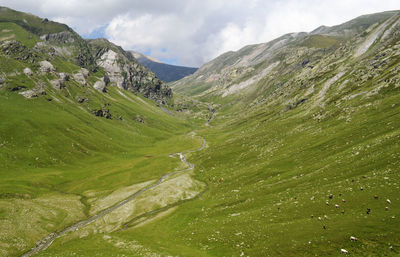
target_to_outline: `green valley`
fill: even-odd
[[[335,27],[321,27],[309,33],[291,33],[267,43],[247,46],[235,52],[228,52],[205,64],[194,73],[178,81],[166,84],[138,62],[133,55],[105,39],[83,39],[66,25],[0,7],[0,256],[341,256],[399,256],[400,249],[400,11],[392,11],[362,16]]]

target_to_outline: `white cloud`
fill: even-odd
[[[248,44],[265,42],[289,32],[310,31],[321,25],[335,25],[363,14],[396,9],[400,9],[400,1],[394,0],[292,0],[190,0],[183,1],[179,0],[85,0],[44,0],[39,2],[35,0],[1,0],[0,4],[9,7],[66,23],[83,35],[88,35],[94,30],[106,26],[105,34],[111,41],[125,48],[144,52],[151,51],[151,55],[157,58],[177,59],[179,64],[197,66],[229,50],[236,50]]]

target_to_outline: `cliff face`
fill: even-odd
[[[111,43],[104,39],[97,39],[95,40],[89,40],[88,42],[93,54],[96,65],[103,68],[111,83],[121,89],[131,91],[135,93],[139,93],[146,97],[154,100],[163,104],[172,96],[172,92],[170,88],[166,86],[163,82],[156,77],[155,74],[137,62],[130,52],[126,52],[121,48]]]

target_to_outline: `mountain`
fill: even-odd
[[[49,73],[59,78],[48,79],[44,81],[53,85],[55,89],[61,89],[66,84],[75,82],[81,85],[98,86],[101,91],[106,91],[108,86],[116,86],[121,89],[140,93],[149,98],[165,104],[172,95],[171,90],[164,84],[150,71],[137,62],[131,53],[127,52],[104,39],[94,40],[84,40],[68,26],[30,15],[14,11],[1,6],[0,13],[0,21],[3,26],[1,42],[4,57],[30,64],[25,67],[31,71],[25,73],[37,86],[41,77],[32,75],[36,73]],[[5,73],[3,80],[7,80],[7,76],[12,77]],[[28,96],[31,92],[21,93]],[[98,80],[92,82],[89,80]]]
[[[323,66],[338,61],[343,63],[351,57],[356,58],[361,56],[368,50],[372,50],[376,40],[382,39],[383,43],[388,44],[394,41],[389,37],[396,27],[397,11],[390,11],[382,13],[362,16],[346,23],[332,27],[321,27],[310,33],[290,33],[267,43],[247,46],[236,52],[228,52],[205,64],[194,74],[172,84],[176,92],[188,95],[220,95],[224,97],[234,94],[260,90],[261,84],[268,85],[270,90],[271,84],[280,84],[285,76],[298,77],[302,74],[308,78],[326,73],[328,67]],[[257,83],[268,78],[272,81]]]
[[[197,71],[198,68],[187,67],[181,66],[172,65],[163,63],[158,60],[142,54],[137,52],[131,51],[131,52],[140,64],[146,67],[150,70],[154,72],[159,79],[166,82],[170,82],[175,81],[192,74]]]
[[[186,135],[193,127],[184,120],[166,113],[166,108],[174,103],[172,91],[150,71],[137,62],[130,53],[104,39],[84,40],[68,26],[29,14],[19,12],[0,6],[0,223],[0,256],[19,256],[31,249],[39,239],[89,216],[96,210],[89,207],[92,200],[124,187],[158,178],[169,169],[173,169],[181,162],[177,159],[169,158],[168,154],[187,148],[197,147],[198,139]]]
[[[393,11],[362,16],[335,27],[322,26],[309,33],[290,33],[270,42],[245,47],[236,52],[228,52],[206,64],[193,74],[173,83],[174,94],[148,70],[137,63],[131,54],[103,39],[83,40],[67,26],[1,7],[0,22],[0,256],[317,256],[399,256],[400,213],[400,147],[400,11]]]
[[[167,219],[140,231],[142,235],[151,235],[150,229],[161,228],[176,245],[192,247],[192,256],[338,256],[344,253],[355,256],[397,256],[400,252],[394,236],[400,232],[397,214],[400,210],[398,193],[400,174],[400,121],[399,117],[400,85],[400,11],[391,11],[363,16],[335,27],[321,27],[311,33],[292,33],[267,43],[247,46],[236,52],[228,52],[202,66],[195,74],[173,83],[173,90],[209,104],[217,112],[209,127],[200,134],[208,141],[209,148],[191,157],[197,168],[197,178],[208,183],[209,191],[198,200],[187,204]],[[167,240],[166,236],[159,235],[153,240]],[[171,254],[179,254],[170,247]]]

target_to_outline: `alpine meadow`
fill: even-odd
[[[268,42],[245,46],[239,50],[226,52],[197,69],[164,64],[145,55],[119,46],[104,38],[85,39],[66,24],[0,6],[0,256],[179,256],[183,257],[266,256],[400,256],[400,11],[389,11],[365,15],[336,26],[321,26],[310,32],[289,33]]]

